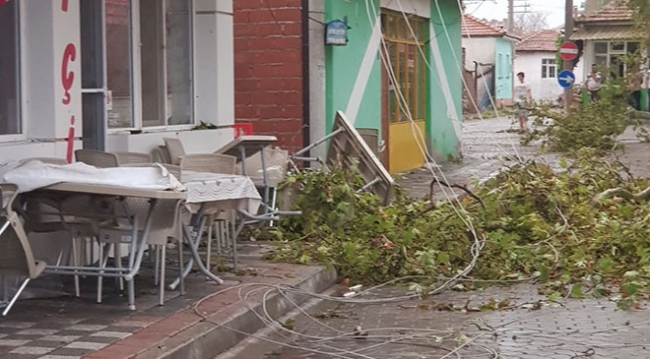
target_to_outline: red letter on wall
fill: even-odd
[[[64,51],[61,72],[61,77],[62,85],[64,89],[64,97],[62,101],[64,105],[70,104],[70,95],[69,91],[74,83],[74,73],[68,70],[68,66],[69,62],[74,62],[76,59],[76,47],[71,43],[66,46]]]

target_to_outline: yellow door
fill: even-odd
[[[385,115],[383,121],[388,125],[383,127],[389,132],[387,137],[388,165],[389,172],[396,173],[421,167],[425,162],[424,150],[426,146],[425,126],[427,113],[427,78],[428,74],[425,57],[425,44],[428,34],[428,26],[427,19],[411,15],[406,17],[400,12],[382,9],[383,32],[386,45],[384,56],[388,70],[384,70],[384,90],[386,94],[384,107]]]

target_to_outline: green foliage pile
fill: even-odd
[[[522,138],[522,144],[527,144],[534,140],[541,139],[544,147],[552,151],[565,152],[574,152],[582,148],[591,148],[601,150],[612,150],[616,137],[623,133],[628,125],[632,124],[628,112],[625,99],[626,95],[621,86],[611,82],[601,90],[601,100],[574,108],[568,115],[562,112],[545,109],[538,109],[532,112],[536,117],[534,121],[535,130],[528,135]],[[546,119],[553,119],[552,124],[548,126],[541,126]]]
[[[620,303],[633,303],[639,295],[644,295],[650,287],[650,207],[641,196],[625,198],[613,197],[594,198],[608,189],[617,188],[626,193],[637,193],[649,185],[647,179],[636,179],[621,175],[622,166],[597,157],[594,150],[582,149],[569,166],[564,162],[562,171],[554,172],[544,164],[529,162],[512,167],[478,189],[476,193],[483,201],[485,207],[468,196],[455,205],[447,201],[432,203],[426,200],[411,200],[399,194],[392,204],[382,207],[376,197],[368,193],[355,193],[362,183],[357,177],[341,170],[304,172],[291,175],[285,185],[296,188],[295,208],[303,211],[303,217],[286,218],[267,233],[277,240],[278,246],[272,255],[274,259],[302,263],[317,262],[334,266],[342,276],[355,283],[378,284],[406,276],[426,276],[430,278],[451,278],[468,265],[472,259],[471,249],[476,237],[483,247],[470,275],[479,280],[500,280],[531,277],[548,284],[552,295],[609,295],[617,292],[624,300]]]

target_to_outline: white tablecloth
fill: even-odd
[[[252,180],[248,177],[236,175],[207,173],[183,171],[182,176],[182,181],[187,193],[186,206],[191,212],[196,213],[203,203],[205,213],[211,213],[217,210],[225,210],[238,209],[246,211],[252,214],[256,214],[262,199],[255,186]]]
[[[64,182],[88,184],[120,186],[131,188],[154,190],[166,190],[183,191],[184,189],[181,183],[162,166],[132,167],[99,168],[78,162],[66,165],[47,164],[39,161],[31,161],[27,162],[16,162],[0,165],[0,182],[17,184],[20,193],[32,191],[37,189]]]

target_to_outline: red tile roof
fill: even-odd
[[[470,15],[464,14],[463,17],[463,22],[461,25],[462,37],[500,37],[506,35],[506,30],[490,25],[487,21],[480,20]]]
[[[616,22],[625,21],[630,21],[634,12],[629,8],[627,0],[613,0],[599,10],[588,16],[581,16],[575,19],[578,22],[584,23],[595,22],[603,22],[612,21]]]
[[[516,46],[516,52],[534,52],[538,51],[543,52],[557,52],[557,39],[560,32],[557,30],[549,29],[540,31],[525,38],[520,42]]]

